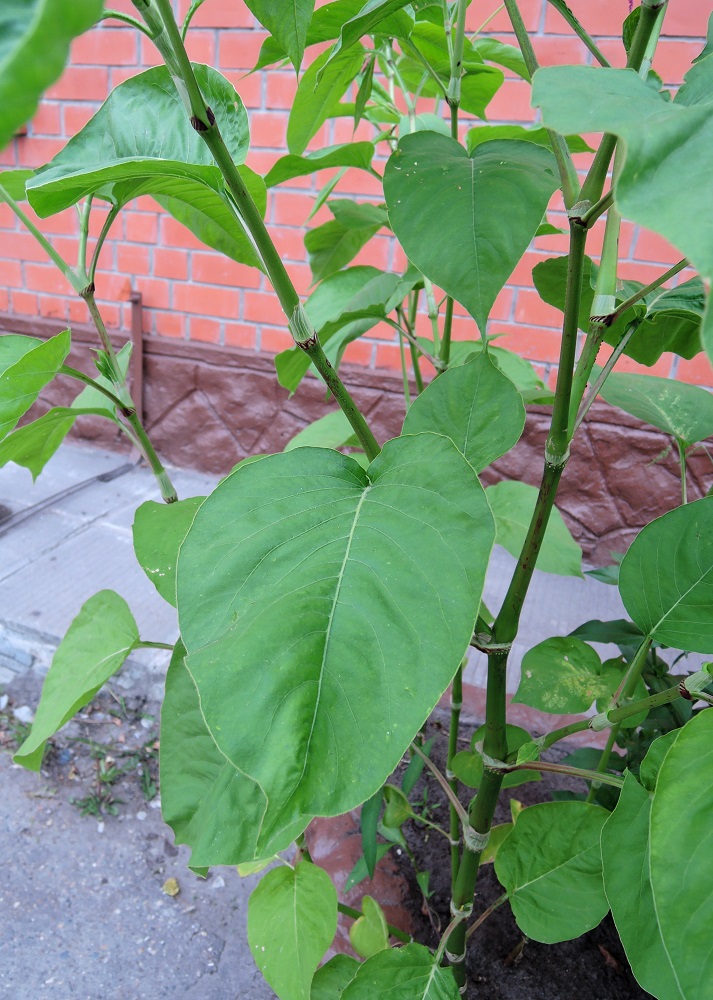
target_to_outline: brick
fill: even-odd
[[[128,211],[123,213],[124,225],[124,234],[126,239],[132,242],[139,242],[155,244],[158,237],[158,216],[154,213],[141,213]]]
[[[62,134],[62,122],[61,105],[58,103],[45,101],[41,103],[31,121],[31,128],[33,137],[40,135],[48,135],[52,136]]]
[[[156,276],[181,280],[188,279],[188,253],[184,250],[173,250],[156,247],[153,252],[154,266],[153,271]]]
[[[265,109],[271,109],[290,110],[294,102],[297,84],[294,71],[290,69],[285,71],[273,70],[266,74],[266,90]]]
[[[60,271],[52,264],[43,265],[27,263],[25,267],[25,285],[28,290],[44,292],[59,295],[66,295],[71,289],[67,281]]]
[[[691,360],[679,359],[676,375],[676,379],[679,381],[713,388],[713,369],[709,360],[705,354],[701,353]]]
[[[149,68],[155,66],[162,65],[163,61],[157,48],[149,38],[142,34],[140,42],[141,47],[140,58],[140,65],[144,68]]]
[[[142,300],[145,307],[150,308],[162,309],[169,308],[171,304],[171,283],[165,280],[155,279],[143,277],[136,281],[135,286],[142,295]]]
[[[113,67],[109,70],[111,87],[114,88],[129,79],[137,75],[140,70],[138,67]],[[141,69],[148,68],[148,64],[141,62]]]
[[[238,292],[229,289],[217,288],[206,289],[205,287],[176,284],[173,289],[174,303],[174,309],[185,312],[230,319],[234,319],[238,316],[240,299]]]
[[[235,69],[250,70],[256,64],[262,44],[267,36],[266,32],[256,30],[248,32],[230,32],[222,33],[219,38],[219,56],[220,64],[223,69]]]
[[[558,310],[544,302],[534,290],[520,289],[517,294],[515,309],[515,318],[517,322],[529,325],[546,327],[554,329],[562,328],[562,313]]]
[[[5,312],[9,311],[10,301],[9,290],[0,287],[0,312]]]
[[[220,343],[220,322],[202,317],[191,317],[189,324],[189,339],[195,341],[205,342],[217,344]]]
[[[694,2],[680,2],[669,5],[664,24],[665,35],[671,35],[686,36],[703,39],[705,37],[710,13],[710,4]],[[702,49],[702,44],[698,50]]]
[[[633,255],[636,261],[650,261],[666,265],[671,265],[679,261],[684,255],[660,235],[642,228],[638,232]]]
[[[87,308],[83,300],[78,297],[73,297],[68,302],[68,317],[70,322],[78,324],[90,324],[91,320],[89,316]]]
[[[515,324],[502,324],[494,323],[489,328],[489,333],[501,335],[496,342],[496,346],[512,351],[528,359],[543,362],[556,361],[559,355],[560,342],[561,338],[559,333],[542,327],[530,326],[519,326]]]
[[[212,0],[212,2],[205,4],[200,8],[192,19],[188,37],[194,27],[233,28],[243,28],[252,29],[256,23],[252,14],[245,4],[237,3],[233,0]],[[190,0],[181,0],[180,9],[180,17],[184,17],[190,5]]]
[[[653,68],[661,77],[665,85],[677,85],[681,84],[694,59],[699,55],[701,48],[700,42],[679,41],[671,39],[661,39],[657,47],[653,63]]]
[[[52,100],[91,100],[102,101],[107,97],[109,83],[108,70],[103,67],[83,67],[69,66],[60,78],[46,93],[46,97]]]
[[[149,275],[151,272],[151,251],[148,247],[119,244],[117,248],[117,266],[122,273],[130,275]]]
[[[132,288],[131,281],[126,275],[114,273],[97,273],[95,282],[97,298],[112,302],[129,300]]]
[[[616,363],[615,370],[617,372],[655,375],[662,377],[668,377],[671,373],[673,355],[666,353],[653,366],[649,367],[641,365],[625,355],[621,356]],[[598,364],[603,365],[611,355],[613,349],[608,345],[604,344],[600,350],[597,360]]]
[[[262,273],[255,268],[249,267],[217,254],[208,254],[194,253],[192,257],[192,268],[191,272],[193,281],[203,283],[225,285],[237,288],[259,288]]]
[[[23,278],[21,264],[15,260],[0,260],[0,285],[8,287],[23,288]]]
[[[21,167],[34,169],[46,164],[64,147],[65,143],[63,139],[55,138],[46,138],[27,137],[18,140],[18,157]]]
[[[254,326],[245,324],[225,322],[224,327],[224,341],[226,346],[232,346],[244,349],[252,350],[256,348],[256,331]]]
[[[284,329],[277,329],[270,327],[263,327],[261,333],[261,349],[273,353],[278,353],[294,346],[294,342],[290,334]]]
[[[273,292],[262,292],[246,291],[243,296],[243,317],[246,321],[282,327],[286,326],[287,320],[276,296]]]
[[[138,33],[129,27],[111,28],[102,26],[85,33],[74,40],[71,49],[71,62],[76,65],[88,64],[102,67],[117,65],[136,65],[139,57]]]
[[[381,344],[376,347],[375,360],[375,365],[376,369],[380,369],[401,370],[401,359],[399,347],[392,345]]]
[[[45,318],[62,319],[66,319],[67,315],[67,300],[53,296],[40,295],[38,297],[39,315]]]
[[[37,315],[38,309],[38,303],[36,295],[27,292],[16,290],[10,292],[11,312],[20,314],[33,316]]]
[[[66,103],[62,105],[63,131],[66,136],[71,137],[79,133],[94,115],[99,106],[98,104],[85,103],[77,104]]]
[[[250,123],[252,144],[258,147],[272,148],[284,153],[286,145],[287,114],[283,112],[274,112],[270,113],[256,112],[251,117]]]
[[[223,74],[234,87],[247,109],[262,109],[263,78],[260,73],[247,76],[243,71],[223,71]]]
[[[159,312],[157,311],[153,313],[154,326],[157,334],[177,338],[183,338],[185,335],[185,317],[181,314],[177,312]]]
[[[587,49],[576,37],[561,35],[553,35],[549,36],[539,36],[532,40],[540,66],[578,64],[586,62]]]
[[[487,18],[491,16],[502,5],[496,0],[488,0],[471,6],[467,12],[466,24],[468,31],[473,32],[477,30]],[[533,31],[539,26],[542,4],[541,0],[520,0],[518,5],[527,29]],[[487,24],[487,32],[501,32],[511,30],[511,24],[507,14],[503,11]]]
[[[314,204],[314,199],[306,194],[298,194],[277,189],[272,192],[271,200],[272,210],[270,217],[273,223],[278,225],[297,226],[304,226]],[[310,221],[310,227],[318,225],[320,221],[316,219]],[[326,217],[321,221],[328,221]],[[330,212],[328,218],[332,217]]]
[[[205,245],[185,227],[170,216],[166,215],[162,215],[160,219],[160,243],[161,247],[166,247],[188,249],[205,249]]]
[[[190,59],[194,62],[207,64],[212,66],[216,65],[216,45],[215,36],[213,32],[195,30],[194,26],[196,22],[192,22],[192,30],[189,31],[186,41],[186,48]]]
[[[344,352],[343,361],[347,363],[369,366],[371,362],[373,351],[373,346],[360,338],[348,344]]]
[[[0,229],[11,230],[15,229],[17,222],[16,217],[7,204],[0,204]],[[12,238],[8,235],[3,238],[8,241]]]
[[[572,0],[568,5],[590,34],[597,35],[620,37],[622,24],[628,13],[628,9],[625,0],[599,0],[595,5],[588,0]],[[569,30],[562,16],[551,6],[547,3],[544,28],[546,33],[558,32]],[[671,28],[667,18],[667,30]]]
[[[535,113],[530,106],[531,87],[526,81],[519,79],[506,80],[494,96],[487,108],[488,119],[493,122],[514,122],[527,124],[534,121]]]

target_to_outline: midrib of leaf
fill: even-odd
[[[649,807],[647,860],[649,881],[651,889],[651,896],[659,937],[679,993],[681,1000],[687,1000],[681,986],[678,976],[670,955],[666,942],[662,933],[654,885],[651,868],[651,852],[650,848],[651,840],[651,823],[653,810]]]
[[[365,499],[372,488],[370,484],[364,490],[357,505],[348,537],[344,556],[336,583],[334,596],[326,629],[322,660],[320,667],[317,692],[312,721],[305,748],[302,771],[294,786],[290,799],[295,793],[305,773],[309,759],[310,749],[320,705],[322,686],[335,614],[359,516]]]
[[[648,632],[650,638],[655,632],[669,617],[672,613],[694,589],[700,585],[703,581],[713,570],[713,566],[711,564],[685,592],[680,595],[678,599],[660,619],[656,623]],[[648,606],[648,598],[646,597],[647,608]]]
[[[543,879],[566,867],[590,851],[595,844],[591,844],[585,849],[572,856],[559,865],[549,869],[545,872],[530,881],[524,883],[514,889],[510,896],[513,897],[523,890],[532,886]]]

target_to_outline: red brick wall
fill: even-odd
[[[129,289],[138,288],[143,296],[146,333],[273,353],[290,345],[282,314],[265,279],[256,270],[219,258],[145,196],[123,213],[104,247],[96,291],[108,324],[129,331]],[[107,22],[75,41],[70,67],[49,92],[24,135],[0,155],[0,167],[35,167],[47,161],[92,116],[111,87],[158,61],[151,43],[128,26]],[[214,64],[236,85],[252,120],[249,165],[263,174],[285,150],[285,132],[296,81],[292,70],[271,70],[244,77],[255,61],[265,33],[239,0],[208,0],[196,16],[189,34],[190,57]],[[28,234],[21,231],[7,207],[0,205],[0,312],[86,322],[85,309]],[[558,351],[560,314],[542,302],[532,288],[531,271],[537,261],[565,249],[563,236],[537,239],[498,298],[493,315],[492,332],[504,334],[498,344],[525,354],[549,380]],[[302,245],[305,226],[314,198],[331,174],[324,170],[313,178],[298,178],[272,191],[266,220],[299,291],[306,294],[311,280]],[[666,84],[676,86],[701,47],[711,5],[700,0],[671,0],[654,66]],[[589,61],[585,50],[547,0],[521,0],[521,8],[542,64]],[[658,236],[625,221],[622,236],[622,276],[649,280],[681,256]],[[569,0],[571,7],[594,35],[614,65],[622,65],[620,24],[627,11],[627,0]],[[378,368],[398,368],[399,356],[390,327],[377,327],[347,350],[348,361]],[[506,73],[506,82],[487,109],[491,123],[531,122],[528,84]],[[668,354],[659,361],[652,371],[713,387],[713,372],[703,354],[688,362]],[[77,258],[76,215],[69,211],[40,223],[67,259]],[[402,267],[404,257],[387,235],[379,235],[355,260],[386,268]],[[337,189],[340,196],[377,197],[377,183],[363,172],[350,171]],[[344,119],[326,125],[311,145],[350,141],[352,123]],[[497,0],[479,0],[469,8],[469,27],[474,30],[499,5]],[[497,37],[515,45],[505,14],[499,13],[487,28]],[[455,336],[474,337],[473,324],[457,306]],[[552,203],[551,221],[562,225],[561,203]],[[591,236],[590,251],[597,251],[601,238],[601,223]],[[331,217],[323,208],[310,226]],[[370,138],[369,129],[362,123],[358,137]],[[620,368],[634,370],[637,366],[625,359]],[[189,0],[177,0],[182,15]],[[133,10],[128,0],[122,0],[121,9]]]

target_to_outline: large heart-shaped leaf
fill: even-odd
[[[713,56],[709,55],[697,62],[686,76],[679,100],[668,101],[631,70],[570,66],[549,67],[536,72],[533,82],[533,104],[542,108],[544,123],[562,133],[575,130],[612,133],[621,138],[626,155],[616,186],[617,208],[628,218],[664,236],[688,257],[704,279],[713,279],[713,232],[706,212],[700,212],[709,197],[708,177],[699,167],[713,156]],[[703,329],[704,347],[713,358],[713,313],[709,305]]]
[[[176,566],[179,548],[188,531],[197,510],[205,498],[200,495],[169,504],[147,501],[137,508],[132,528],[134,549],[138,562],[161,596],[171,605],[176,606]]]
[[[384,190],[391,224],[409,259],[429,278],[466,307],[484,335],[488,315],[497,296],[538,229],[548,203],[559,182],[552,152],[532,143],[515,140],[499,140],[478,145],[470,157],[457,141],[437,133],[422,132],[404,137],[387,164],[384,179]]]
[[[101,687],[122,665],[129,654],[139,643],[138,629],[132,613],[123,598],[113,591],[104,590],[90,598],[82,607],[56,651],[43,686],[41,698],[30,733],[13,759],[30,770],[40,771],[46,741],[91,700]]]
[[[337,893],[327,872],[312,863],[302,861],[293,868],[286,866],[274,868],[264,876],[250,897],[248,908],[248,940],[255,963],[281,1000],[310,1000],[312,978],[323,955],[332,942],[337,926]]]
[[[314,8],[314,0],[246,0],[246,5],[273,37],[278,47],[287,54],[294,66],[295,70],[299,71],[303,56],[309,27]]]
[[[179,554],[177,584],[179,621],[206,722],[224,756],[260,783],[269,800],[264,823],[266,836],[288,809],[327,816],[344,812],[368,798],[384,783],[454,674],[472,634],[494,532],[492,517],[474,471],[447,437],[421,433],[388,442],[366,472],[352,459],[333,451],[298,449],[243,466],[221,483],[200,508]]]
[[[403,947],[379,952],[360,966],[354,978],[343,991],[340,1000],[374,1000],[378,996],[392,1000],[459,1000],[460,995],[451,969],[435,963],[433,954],[425,947],[415,942]]]
[[[593,928],[603,919],[609,908],[604,891],[599,841],[601,829],[609,814],[602,808],[578,801],[563,801],[534,805],[521,812],[514,827],[498,851],[495,861],[496,875],[506,890],[518,925],[524,934],[536,941],[551,943],[573,939]]]
[[[534,510],[538,492],[537,488],[525,483],[514,481],[504,481],[488,487],[485,491],[496,521],[496,542],[517,558],[521,552]],[[582,554],[579,546],[574,540],[558,510],[553,507],[536,564],[538,570],[545,572],[564,575],[582,576],[581,565]]]
[[[633,973],[642,988],[662,1000],[680,1000],[685,996],[678,987],[676,974],[666,950],[653,897],[650,872],[649,827],[652,799],[628,771],[615,810],[602,828],[601,839],[604,885],[615,923]]]
[[[704,653],[713,653],[713,497],[707,497],[671,511],[656,519],[644,528],[635,539],[621,564],[619,586],[623,602],[630,617],[643,633],[660,642],[683,650]]]
[[[90,121],[47,166],[36,172],[27,185],[27,195],[32,206],[41,217],[56,213],[93,193],[120,206],[143,194],[150,194],[208,245],[252,266],[262,266],[224,189],[223,178],[204,142],[190,125],[184,107],[166,68],[161,66],[136,75],[118,86]],[[233,161],[242,165],[248,150],[249,134],[246,110],[233,86],[219,73],[208,66],[193,66],[203,93],[216,115]],[[257,201],[265,203],[264,182],[241,165],[242,178]]]
[[[404,422],[403,433],[410,434],[428,430],[444,434],[452,440],[478,473],[512,448],[520,438],[525,424],[525,410],[520,392],[490,358],[486,352],[482,352],[473,360],[464,365],[450,369],[433,381],[411,406]]]
[[[354,977],[359,967],[359,963],[349,955],[337,954],[320,968],[316,972],[312,982],[310,1000],[339,1000],[344,989]]]
[[[650,375],[627,373],[611,373],[599,392],[607,402],[677,438],[686,447],[713,435],[713,395],[701,387]]]
[[[101,15],[104,0],[77,0],[69,5],[62,0],[17,0],[3,4],[0,10],[0,148],[4,147],[16,131],[32,117],[44,91],[59,78],[67,61],[72,40],[92,26]]]
[[[8,434],[37,399],[42,389],[55,377],[68,354],[70,349],[70,333],[67,329],[46,341],[15,335],[0,336],[0,440]]]
[[[267,805],[267,797],[257,782],[250,778],[225,757],[216,745],[206,725],[196,687],[185,665],[185,649],[180,641],[176,645],[167,674],[165,695],[161,711],[160,755],[161,803],[163,819],[173,830],[177,844],[188,844],[192,850],[191,867],[200,868],[223,864],[236,865],[271,856],[287,848],[304,829],[312,817],[286,813],[285,822],[268,837],[261,837],[262,821]]]
[[[713,803],[713,786],[710,779],[713,766],[713,713],[706,709],[688,722],[665,757],[659,773],[651,809],[650,830],[650,875],[654,902],[664,946],[674,971],[681,997],[690,1000],[706,995],[713,973],[713,955],[710,940],[711,883],[713,879],[713,831],[710,820]]]

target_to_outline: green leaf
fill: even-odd
[[[367,869],[367,863],[363,853],[352,869],[344,885],[343,891],[346,893],[355,886],[359,884],[366,879],[372,877]],[[376,843],[375,866],[378,865],[379,861],[386,855],[393,845],[392,843]]]
[[[133,524],[133,544],[137,560],[161,596],[172,606],[176,607],[176,564],[180,546],[187,534],[196,512],[205,498],[200,496],[186,499],[170,504],[147,501],[137,508]]]
[[[701,387],[651,375],[620,373],[610,374],[599,393],[607,402],[677,438],[686,447],[713,435],[713,395]]]
[[[287,848],[309,823],[311,815],[293,817],[266,836],[261,836],[261,823],[267,804],[267,797],[258,784],[228,760],[217,747],[206,725],[197,690],[185,665],[185,649],[180,641],[176,645],[167,674],[166,690],[161,712],[160,754],[161,804],[163,819],[173,829],[176,843],[189,845],[192,851],[191,868],[196,868],[222,864],[238,865],[272,856]]]
[[[349,936],[352,947],[361,956],[367,959],[389,947],[389,933],[387,923],[382,909],[378,902],[366,894],[361,901],[362,915],[349,927]]]
[[[335,59],[339,53],[354,45],[363,37],[377,31],[397,38],[407,36],[410,32],[413,22],[412,18],[402,12],[405,7],[409,6],[410,0],[367,0],[357,15],[351,18],[343,25],[339,39],[332,52],[331,59]]]
[[[382,820],[383,824],[390,828],[396,828],[400,827],[409,819],[414,815],[413,810],[404,792],[399,788],[390,784],[386,784],[383,789],[383,795],[385,803],[384,814]]]
[[[343,446],[354,434],[351,425],[342,411],[338,410],[326,414],[310,424],[292,438],[283,449],[285,452],[302,447],[319,447],[336,449]]]
[[[460,105],[463,110],[485,120],[488,105],[499,89],[504,80],[504,75],[500,70],[490,66],[465,64],[465,72],[461,81],[461,101]]]
[[[314,8],[314,0],[245,0],[247,6],[273,37],[278,47],[288,55],[296,71],[299,71],[302,62],[308,31]]]
[[[360,812],[360,826],[363,856],[366,874],[373,879],[377,858],[377,831],[382,804],[383,790],[379,789],[376,793],[363,803]]]
[[[608,816],[607,810],[586,803],[573,801],[538,804],[523,810],[514,827],[499,850],[495,862],[496,875],[506,890],[518,926],[526,936],[544,943],[553,943],[574,939],[594,927],[603,919],[609,908],[604,891],[599,840],[601,829]]]
[[[681,729],[676,729],[668,732],[659,737],[652,742],[640,766],[640,781],[647,791],[653,793],[655,790],[660,770],[666,755],[678,737]]]
[[[616,191],[617,208],[625,217],[662,235],[687,256],[705,281],[713,279],[713,232],[701,208],[708,196],[707,179],[697,165],[710,159],[713,148],[713,118],[710,107],[713,76],[713,58],[706,56],[686,74],[682,97],[670,103],[631,70],[585,67],[549,67],[536,72],[533,83],[533,104],[542,108],[544,123],[558,131],[610,132],[620,137],[625,156]],[[703,330],[704,346],[713,357],[713,312],[709,306]]]
[[[402,790],[406,796],[410,795],[422,773],[425,765],[423,758],[421,756],[414,753],[404,773],[401,783]],[[429,756],[434,742],[433,737],[422,744],[422,751],[424,755]]]
[[[344,989],[354,977],[359,967],[359,963],[349,955],[337,954],[315,973],[311,987],[310,1000],[339,1000]]]
[[[0,148],[6,146],[17,130],[32,118],[43,92],[60,77],[67,61],[72,40],[90,28],[102,14],[103,0],[77,0],[69,5],[62,0],[16,0],[2,5],[0,12]]]
[[[486,488],[486,495],[496,521],[496,542],[517,558],[520,554],[534,510],[538,492],[536,487],[516,481],[504,481]],[[537,569],[545,572],[563,575],[582,576],[581,565],[582,550],[573,539],[558,510],[553,508],[537,560]]]
[[[366,961],[359,968],[355,977],[342,994],[340,1000],[374,1000],[377,996],[392,1000],[459,1000],[460,995],[451,970],[435,964],[433,954],[422,945],[412,943],[404,947],[382,951]]]
[[[40,771],[46,741],[53,735],[83,707],[90,702],[102,686],[122,665],[139,641],[138,627],[125,600],[113,591],[103,590],[85,602],[56,651],[43,686],[41,697],[31,731],[13,759],[30,770]]]
[[[481,125],[466,132],[465,141],[467,150],[470,155],[477,146],[483,142],[502,139],[514,139],[531,142],[551,150],[551,145],[548,130],[543,128],[529,128],[517,125]],[[590,152],[590,147],[578,135],[566,136],[567,145],[571,152]]]
[[[487,350],[489,357],[497,366],[515,385],[521,393],[526,403],[530,395],[539,393],[544,390],[543,383],[537,376],[531,364],[527,360],[512,352],[502,348],[495,347],[489,344]],[[451,345],[451,367],[463,364],[483,351],[483,341],[453,341]],[[426,338],[418,338],[429,352],[435,355],[433,341]]]
[[[537,231],[550,198],[558,184],[552,153],[534,144],[508,139],[481,144],[470,158],[459,143],[437,133],[422,132],[404,137],[387,163],[383,184],[390,222],[409,259],[435,283],[467,308],[484,336],[487,318],[495,299]],[[503,226],[502,205],[508,205],[508,224]]]
[[[26,186],[27,182],[34,174],[34,170],[24,169],[8,170],[0,172],[0,202],[6,201],[8,194],[15,202],[22,202],[26,200]]]
[[[373,143],[364,141],[322,148],[318,151],[301,156],[290,154],[279,159],[264,178],[268,188],[272,187],[296,177],[308,175],[318,170],[342,166],[370,170],[375,148]]]
[[[14,335],[7,335],[0,338],[0,441],[9,433],[37,399],[41,390],[52,381],[69,353],[70,347],[70,331],[66,330],[45,341],[36,341],[32,338],[18,338]]]
[[[587,642],[610,643],[627,647],[638,647],[642,641],[643,635],[639,629],[632,623],[624,619],[605,621],[595,619],[584,623],[571,632],[570,636],[578,638]]]
[[[713,599],[713,497],[708,497],[675,509],[654,520],[637,535],[621,565],[619,588],[624,605],[630,617],[643,633],[664,644],[688,651],[703,653],[713,653],[713,617],[711,610]]]
[[[488,62],[493,62],[510,70],[526,81],[530,82],[530,76],[519,48],[503,43],[492,37],[477,37],[472,40],[472,48],[482,59]]]
[[[412,434],[428,430],[448,436],[478,473],[511,449],[519,439],[525,426],[525,410],[520,393],[485,352],[481,352],[475,359],[462,366],[452,368],[433,381],[415,400],[407,413],[402,434]]]
[[[494,532],[491,516],[474,471],[448,439],[430,433],[390,440],[366,472],[352,459],[333,451],[302,449],[266,458],[238,470],[221,483],[200,508],[179,554],[177,588],[180,630],[189,653],[187,663],[199,691],[205,719],[221,751],[260,784],[269,800],[263,828],[289,821],[285,810],[335,815],[355,807],[382,786],[454,674],[471,637]],[[419,626],[426,614],[429,622],[426,639]],[[254,732],[265,734],[256,745]]]
[[[673,969],[681,997],[691,1000],[706,995],[713,973],[713,956],[710,945],[710,927],[707,915],[710,911],[710,888],[713,875],[713,832],[710,821],[713,804],[713,788],[710,777],[713,766],[713,713],[705,709],[686,724],[666,756],[660,770],[651,809],[650,828],[650,874],[655,908],[665,949]]]
[[[482,780],[483,768],[483,758],[476,748],[485,737],[485,726],[481,726],[473,735],[471,741],[472,750],[460,752],[454,756],[452,763],[452,770],[463,783],[472,788],[478,788]],[[516,755],[520,748],[531,741],[530,735],[523,729],[517,726],[506,724],[507,758]],[[512,788],[528,782],[540,780],[541,775],[535,771],[524,770],[504,774],[502,788]]]
[[[339,102],[361,67],[365,49],[358,45],[341,52],[328,61],[329,53],[325,51],[309,66],[300,81],[291,110],[287,130],[287,143],[290,154],[302,156],[310,140],[328,118],[337,112]]]
[[[314,283],[343,269],[369,241],[384,224],[375,206],[336,201],[328,204],[335,215],[334,219],[307,232],[304,239]]]
[[[49,216],[93,194],[121,206],[140,195],[149,194],[206,244],[241,262],[258,267],[263,267],[226,193],[223,178],[205,143],[190,125],[184,107],[166,68],[161,65],[131,78],[115,88],[97,113],[48,165],[35,173],[26,186],[30,204],[41,217]],[[250,142],[247,114],[236,90],[221,74],[207,66],[193,66],[202,91],[220,121],[222,133],[235,164],[242,165]],[[261,208],[266,203],[263,180],[241,165],[240,174]],[[151,116],[146,120],[146,109],[151,108]]]
[[[116,405],[98,389],[87,384],[72,402],[71,408],[80,410],[91,409],[99,410],[111,418],[116,418],[117,414]],[[117,362],[120,372],[126,377],[132,353],[132,342],[127,342],[117,353]],[[95,383],[113,392],[115,388],[111,378],[98,374],[94,378]]]
[[[27,468],[35,480],[55,453],[70,430],[78,416],[87,415],[108,416],[105,408],[77,408],[73,407],[55,407],[36,420],[15,430],[0,441],[0,468],[10,461]]]
[[[526,653],[522,662],[521,681],[513,701],[555,714],[572,714],[586,712],[596,699],[612,696],[621,681],[622,671],[612,666],[603,665],[595,651],[580,639],[569,637],[553,637],[538,644]]]
[[[306,861],[302,861],[293,869],[286,865],[273,869],[265,875],[251,895],[248,906],[248,940],[255,963],[280,1000],[309,1000],[314,973],[324,953],[331,944],[337,927],[337,893],[327,873],[322,869]]]
[[[377,57],[367,58],[367,63],[360,76],[360,80],[354,106],[354,129],[356,129],[364,116],[365,110],[372,93],[374,81],[374,71]]]
[[[493,826],[490,831],[488,842],[481,856],[480,865],[494,862],[500,848],[514,827],[514,823],[509,822]],[[526,771],[521,773],[527,774]]]
[[[620,937],[633,972],[641,987],[662,1000],[679,1000],[683,995],[676,984],[676,974],[669,960],[662,937],[651,887],[649,845],[650,797],[628,771],[615,810],[602,828],[601,843],[605,890]]]

